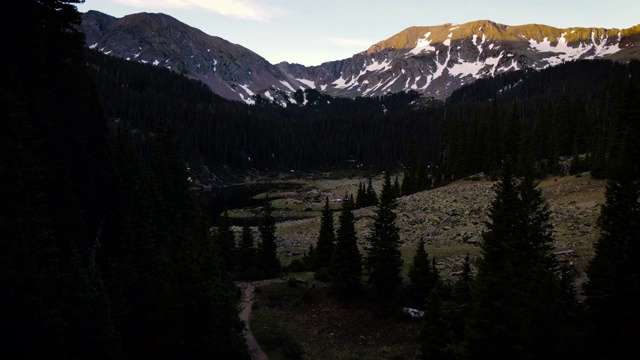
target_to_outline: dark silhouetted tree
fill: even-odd
[[[409,284],[407,288],[408,295],[413,301],[413,306],[419,308],[423,307],[427,297],[434,287],[438,285],[438,275],[433,272],[432,263],[429,259],[428,254],[425,249],[425,243],[423,239],[420,239],[416,246],[416,251],[408,274],[409,280]]]
[[[268,201],[262,210],[262,220],[259,226],[260,242],[258,246],[256,258],[256,268],[263,278],[268,278],[276,276],[281,270],[281,266],[279,258],[277,257],[276,230],[276,224],[275,219],[272,214],[273,209]]]
[[[637,179],[623,178],[609,182],[606,192],[606,203],[602,208],[598,223],[601,233],[600,237],[595,247],[595,255],[587,267],[588,281],[585,285],[587,320],[587,343],[591,354],[596,358],[609,358],[624,359],[634,352],[633,348],[635,329],[640,319],[640,312],[637,305],[640,301],[640,242],[637,237],[640,232],[640,183]]]
[[[453,359],[453,352],[450,346],[452,338],[449,322],[445,319],[445,315],[442,308],[442,297],[440,287],[438,286],[431,290],[425,302],[424,325],[419,337],[420,345],[420,359]]]
[[[386,172],[379,203],[376,212],[373,225],[372,233],[369,238],[370,245],[367,252],[366,263],[369,276],[368,281],[374,292],[376,297],[385,305],[395,296],[396,292],[403,282],[400,273],[403,262],[400,251],[400,243],[399,230],[395,222],[397,216],[393,211],[395,204],[389,173]]]
[[[345,197],[339,219],[340,224],[337,230],[337,240],[330,268],[330,273],[334,283],[335,290],[339,295],[349,297],[355,296],[360,290],[360,279],[362,275],[362,261],[357,242],[357,236],[355,228],[355,221],[353,213],[353,203]]]
[[[313,271],[317,270],[321,268],[329,268],[334,251],[335,241],[335,234],[333,222],[333,213],[329,205],[328,196],[325,200],[325,206],[322,213],[321,224],[318,238],[313,256]]]
[[[476,279],[473,311],[468,323],[465,339],[467,356],[471,358],[495,357],[500,358],[557,357],[559,336],[558,321],[561,316],[559,303],[560,293],[560,284],[557,272],[557,265],[550,252],[553,242],[548,207],[530,175],[518,182],[514,177],[510,161],[502,170],[501,178],[495,187],[496,196],[490,207],[487,229],[483,234],[482,254]]]

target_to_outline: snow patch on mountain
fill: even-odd
[[[431,46],[432,39],[429,39],[431,32],[427,32],[422,39],[418,39],[417,46],[410,51],[409,50],[409,54],[417,55],[423,52],[434,52],[436,51],[435,47]]]
[[[301,78],[296,78],[297,81],[303,84],[309,88],[311,89],[315,89],[316,87],[314,81]]]
[[[249,85],[238,85],[250,96],[256,95],[255,94],[255,93],[249,89]]]
[[[388,69],[391,63],[391,60],[387,59],[386,60],[377,62],[374,61],[373,63],[369,65],[365,68],[364,72],[371,71],[371,72],[384,71]]]
[[[565,36],[567,33],[563,32],[558,40],[557,44],[553,45],[547,36],[540,43],[534,39],[529,39],[529,43],[532,49],[541,53],[553,53],[547,58],[548,66],[554,66],[562,63],[568,61],[586,58],[587,59],[592,59],[597,57],[601,57],[612,54],[620,50],[619,42],[614,45],[607,45],[608,41],[608,37],[602,36],[598,38],[595,37],[595,32],[591,31],[591,43],[586,44],[581,42],[575,47],[569,45]]]
[[[293,92],[297,91],[286,81],[284,80],[279,80],[281,84],[282,84],[292,91]]]

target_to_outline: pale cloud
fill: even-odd
[[[171,9],[194,9],[217,13],[225,16],[256,21],[269,22],[275,18],[286,17],[290,15],[290,11],[279,7],[270,5],[267,1],[261,0],[115,0],[116,2],[132,7],[162,10]]]
[[[345,47],[367,47],[367,48],[373,44],[373,42],[369,40],[364,39],[350,38],[329,38],[324,40],[334,45]]]

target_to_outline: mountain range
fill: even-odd
[[[204,82],[216,93],[228,99],[254,104],[258,96],[284,106],[306,102],[304,96],[292,96],[298,89],[314,89],[330,95],[343,97],[378,96],[395,92],[413,90],[427,97],[444,100],[456,89],[475,80],[519,69],[528,68],[537,70],[574,60],[604,58],[623,62],[640,56],[640,25],[626,29],[578,28],[561,29],[537,24],[510,26],[484,20],[455,25],[447,24],[432,26],[410,27],[350,58],[328,62],[313,67],[283,62],[275,65],[248,49],[219,37],[208,35],[167,15],[159,13],[138,13],[119,18],[95,11],[83,13],[81,29],[85,36],[87,46],[103,53],[126,59],[164,67]]]

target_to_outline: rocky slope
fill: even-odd
[[[216,93],[226,98],[253,103],[255,94],[260,93],[267,98],[287,93],[291,94],[301,86],[296,80],[290,81],[289,77],[256,53],[218,37],[208,35],[165,14],[140,13],[117,18],[95,11],[90,11],[82,15],[82,25],[81,30],[85,33],[87,46],[108,54],[129,60],[142,62],[164,67],[187,75],[205,83]]]
[[[208,35],[167,15],[161,14],[140,13],[117,18],[95,11],[90,11],[82,15],[82,30],[86,35],[87,46],[118,57],[165,67],[203,81],[222,97],[254,103],[258,95],[283,106],[297,102],[292,95],[297,89],[315,89],[334,96],[379,96],[386,93],[413,90],[426,96],[443,100],[454,90],[477,79],[523,68],[540,69],[576,59],[610,58],[620,61],[638,58],[640,46],[640,25],[629,29],[574,28],[562,29],[541,25],[508,26],[484,20],[458,25],[447,24],[436,26],[412,27],[372,46],[366,51],[349,58],[310,67],[290,63],[271,64],[256,53],[218,37]]]
[[[460,180],[446,186],[397,199],[397,223],[399,227],[406,269],[413,254],[417,240],[421,238],[426,241],[428,252],[438,258],[443,275],[447,276],[461,269],[463,257],[469,252],[474,258],[479,255],[482,231],[487,220],[487,210],[494,197],[493,182],[479,177],[475,180]],[[573,261],[579,270],[583,270],[593,255],[593,243],[599,238],[596,223],[604,199],[605,181],[592,179],[587,172],[578,176],[553,177],[543,180],[539,185],[550,206],[552,222],[557,251],[573,250],[573,254],[564,260]],[[282,253],[307,251],[308,245],[316,242],[321,218],[279,222],[277,234]],[[315,208],[320,207],[325,196],[337,200],[347,193],[356,193],[359,179],[316,181],[288,196]],[[375,208],[355,209],[356,227],[360,245],[366,248]],[[373,180],[379,194],[383,179],[379,177]],[[334,208],[340,208],[339,201],[333,201]],[[338,212],[335,213],[335,224],[338,225]]]
[[[508,26],[485,20],[458,25],[448,24],[424,27],[412,27],[372,46],[366,51],[347,59],[306,68],[299,65],[282,63],[277,66],[300,81],[337,96],[374,96],[411,89],[439,99],[444,99],[455,89],[474,80],[513,70],[526,68],[539,69],[578,59],[611,58],[622,62],[637,57],[640,46],[640,26],[627,29],[577,28],[560,29],[542,25]]]

